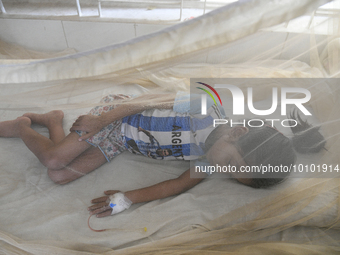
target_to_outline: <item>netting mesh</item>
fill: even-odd
[[[60,53],[38,53],[5,43],[0,43],[1,64],[0,73],[0,116],[3,121],[28,111],[44,112],[57,108],[69,113],[82,113],[97,104],[103,95],[134,87],[133,93],[159,93],[189,90],[191,78],[337,78],[339,74],[339,15],[330,15],[317,19],[317,8],[328,1],[240,1],[203,16],[149,35],[120,44],[83,53],[74,53],[70,50]],[[64,209],[55,214],[43,208],[30,212],[29,205],[35,206],[39,199],[56,188],[45,182],[39,182],[34,191],[30,190],[27,180],[32,172],[20,173],[27,159],[23,158],[16,171],[10,172],[16,156],[10,156],[2,146],[0,201],[1,221],[5,223],[0,229],[1,252],[27,254],[86,254],[90,253],[107,254],[205,254],[209,253],[224,254],[339,254],[339,192],[340,178],[307,178],[297,179],[252,201],[247,200],[214,218],[206,217],[204,221],[190,227],[157,236],[156,231],[141,237],[128,233],[121,236],[113,233],[114,238],[122,238],[117,244],[107,233],[104,243],[97,237],[79,235],[68,242],[66,231],[49,237],[49,230],[37,227],[37,234],[18,230],[21,226],[33,231],[33,227],[38,221],[14,223],[23,215],[15,215],[19,207],[15,203],[25,198],[29,200],[24,208],[28,208],[27,216],[33,217],[45,214],[43,218],[64,225],[67,221],[57,221],[61,215],[72,217],[79,208]],[[339,123],[340,94],[338,85],[326,84],[312,86],[305,84],[314,96],[309,104],[315,115],[327,142],[326,149],[316,156],[317,162],[330,165],[339,165],[339,150],[340,146]],[[293,19],[302,15],[311,15],[314,11],[315,17],[297,33],[290,33],[281,26],[272,27],[290,21],[285,27],[289,30],[289,24],[295,24]],[[265,100],[268,95],[264,88],[255,92],[255,100]],[[161,211],[147,212],[153,217],[165,217]],[[22,152],[14,147],[6,147],[17,154]],[[31,170],[43,168],[32,162]],[[333,8],[339,7],[339,1],[331,2]],[[26,184],[26,189],[15,191],[22,184]],[[184,218],[178,225],[186,226]],[[7,157],[15,158],[7,161]]]

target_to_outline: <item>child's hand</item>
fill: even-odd
[[[103,217],[110,216],[112,212],[112,208],[109,206],[110,200],[109,196],[119,192],[121,192],[118,190],[109,190],[104,192],[105,196],[94,199],[91,202],[91,203],[95,204],[87,208],[89,210],[91,215],[96,214],[96,217],[100,218]]]
[[[86,132],[86,134],[80,137],[79,140],[80,141],[85,140],[91,137],[97,133],[103,128],[98,116],[92,115],[82,115],[75,121],[70,129],[71,133],[73,131],[81,131]]]

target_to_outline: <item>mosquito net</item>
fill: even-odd
[[[77,118],[99,103],[100,99],[108,94],[120,94],[137,95],[147,93],[172,93],[191,90],[190,79],[203,79],[215,85],[215,78],[241,80],[237,85],[245,94],[250,80],[262,83],[254,87],[252,101],[262,103],[272,99],[270,87],[299,87],[310,91],[311,97],[306,106],[313,115],[306,120],[318,128],[327,142],[323,150],[313,154],[297,154],[297,161],[301,166],[314,165],[314,171],[308,176],[299,175],[302,171],[297,170],[284,182],[266,189],[255,189],[236,182],[231,179],[209,178],[181,195],[142,204],[135,204],[123,213],[101,219],[91,218],[90,224],[93,229],[108,229],[100,233],[91,231],[87,226],[88,214],[86,209],[91,199],[101,196],[104,190],[115,189],[125,191],[145,187],[178,176],[190,166],[188,162],[155,160],[125,152],[111,162],[67,185],[57,185],[50,180],[45,169],[18,138],[1,138],[0,151],[0,251],[6,254],[205,254],[339,254],[339,183],[338,173],[340,140],[339,133],[339,87],[336,79],[339,75],[339,2],[322,0],[281,1],[275,0],[250,0],[236,2],[199,17],[123,43],[81,53],[77,53],[69,49],[58,53],[35,52],[0,41],[0,82],[1,86],[0,105],[0,121],[11,120],[27,112],[45,113],[56,108],[65,112],[64,127],[66,132]],[[39,126],[32,126],[37,131],[48,137],[47,129]],[[221,93],[223,103],[231,96]],[[292,136],[291,132],[277,128],[286,135]],[[329,1],[329,8],[317,9]]]

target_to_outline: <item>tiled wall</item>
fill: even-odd
[[[68,47],[76,49],[78,51],[85,51],[125,41],[141,35],[147,34],[161,29],[166,27],[166,25],[140,24],[128,23],[85,22],[71,21],[46,20],[14,19],[0,19],[0,39],[7,42],[18,44],[33,50],[46,51],[57,51],[62,50]]]
[[[46,20],[20,19],[16,19],[0,18],[0,39],[12,43],[18,44],[33,50],[42,51],[59,51],[69,47],[81,52],[94,49],[121,42],[165,28],[167,25],[144,24],[130,23],[120,23],[98,22]],[[287,47],[286,42],[294,38],[298,34],[294,33],[280,32],[269,40],[266,34],[273,32],[267,31],[257,36],[239,40],[232,43],[226,52],[217,51],[212,51],[207,55],[202,55],[202,61],[214,62],[216,61],[221,62],[221,58],[226,58],[232,62],[237,63],[256,59],[258,52],[265,52],[274,50],[278,52],[275,57],[277,59],[289,59],[293,56],[298,56],[297,60],[301,60],[309,64],[309,54],[307,53],[310,47],[310,35],[306,34],[302,34],[298,36],[294,47]],[[249,47],[253,49],[254,56],[244,53],[243,49],[249,49]],[[316,38],[319,42],[325,39],[325,35],[318,35]],[[319,53],[324,49],[325,45],[320,43],[319,47]],[[283,46],[283,52],[280,51]]]

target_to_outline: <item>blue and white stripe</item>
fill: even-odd
[[[147,144],[150,144],[150,137],[143,132],[137,130],[141,128],[145,130],[157,140],[161,149],[167,149],[171,150],[173,155],[164,157],[156,156],[160,159],[171,160],[192,160],[196,159],[204,154],[204,142],[213,129],[213,120],[224,118],[219,108],[212,104],[207,110],[207,115],[200,115],[200,113],[179,113],[173,110],[167,109],[153,109],[144,111],[140,113],[123,118],[122,123],[122,132],[126,146],[131,152],[132,148],[128,145],[128,140],[134,140],[137,145],[140,152],[146,156],[148,155]],[[176,109],[176,104],[173,108]]]

